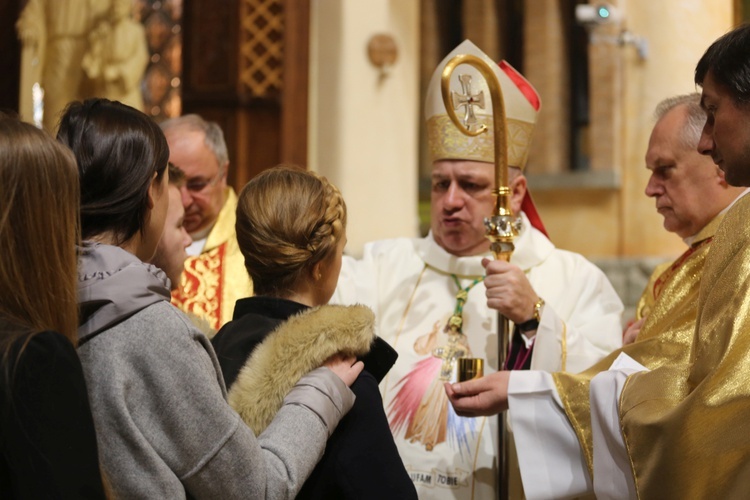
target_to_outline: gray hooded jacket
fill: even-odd
[[[116,246],[88,243],[82,248],[79,263],[79,302],[81,313],[78,350],[84,370],[104,469],[118,498],[183,498],[188,494],[197,498],[293,498],[322,455],[329,435],[353,403],[353,394],[334,373],[323,367],[309,373],[291,390],[273,423],[257,439],[226,402],[226,388],[211,344],[169,300],[168,280],[162,271]]]

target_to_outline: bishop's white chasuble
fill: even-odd
[[[491,254],[468,257],[457,257],[445,252],[430,235],[421,239],[394,239],[367,244],[362,260],[345,259],[338,287],[332,302],[348,304],[361,303],[372,307],[376,315],[377,333],[399,351],[399,358],[380,386],[392,432],[404,463],[422,498],[469,499],[494,498],[497,486],[497,417],[465,418],[456,416],[445,395],[443,381],[455,381],[455,360],[459,357],[476,357],[485,359],[485,375],[497,370],[498,361],[496,329],[497,312],[487,308],[481,260]],[[532,350],[531,370],[580,372],[621,345],[622,303],[603,273],[580,255],[557,249],[542,233],[531,227],[523,213],[523,228],[517,240],[511,262],[524,270],[534,289],[546,302]],[[459,285],[466,293],[463,308],[463,335],[452,335],[446,326],[456,307]],[[511,481],[511,491],[520,491],[520,485]]]

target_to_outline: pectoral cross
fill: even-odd
[[[466,345],[458,342],[465,335],[456,333],[450,333],[448,339],[448,344],[434,349],[432,355],[443,360],[439,379],[446,381],[450,381],[458,358],[465,357],[469,351]]]
[[[451,97],[454,109],[465,106],[465,112],[463,122],[467,129],[471,131],[471,127],[477,124],[477,120],[474,111],[473,106],[478,106],[483,110],[485,106],[484,91],[472,95],[471,90],[471,84],[472,76],[467,74],[462,74],[458,76],[462,87],[463,94],[459,94],[455,92],[451,91]]]

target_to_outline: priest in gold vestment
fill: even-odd
[[[747,429],[750,413],[750,291],[750,198],[742,195],[725,214],[708,249],[698,291],[697,316],[695,332],[670,331],[671,325],[681,318],[658,315],[659,299],[644,327],[661,322],[668,342],[651,342],[658,352],[647,352],[639,362],[621,352],[610,368],[591,379],[590,390],[576,395],[558,374],[555,380],[522,381],[525,375],[502,373],[445,388],[459,414],[486,414],[510,408],[517,441],[520,434],[538,442],[545,453],[545,462],[535,464],[534,478],[544,483],[560,466],[571,473],[566,484],[548,484],[542,494],[550,498],[594,492],[601,498],[744,498],[750,490],[750,439]],[[750,57],[750,25],[744,25],[726,34],[711,45],[697,65],[695,82],[702,87],[701,105],[708,115],[697,149],[710,157],[724,172],[727,183],[736,186],[750,186],[750,133]],[[517,420],[512,416],[519,408],[514,400],[530,395],[537,400],[539,412]],[[590,415],[577,419],[574,411],[550,424],[569,395],[568,409],[585,404],[583,400],[590,399]],[[645,330],[637,342],[624,349],[637,356],[651,336]],[[688,291],[677,286],[674,275],[661,293],[683,294]],[[583,450],[590,471],[578,471],[575,455]],[[681,341],[689,351],[674,349]],[[670,360],[670,349],[677,357]]]
[[[699,287],[704,263],[714,235],[728,208],[745,189],[727,184],[722,171],[708,157],[698,153],[697,144],[707,116],[700,106],[700,95],[696,93],[666,99],[658,105],[656,111],[657,121],[652,132],[645,161],[651,174],[645,193],[655,199],[657,211],[664,216],[664,228],[682,237],[689,248],[672,263],[657,267],[639,301],[637,308],[637,319],[644,321],[636,343],[618,350],[581,374],[554,373],[553,378],[566,413],[582,445],[589,473],[593,466],[593,450],[589,399],[590,381],[597,374],[608,369],[622,351],[651,370],[664,365],[686,362],[689,357],[697,313]]]
[[[215,331],[232,318],[236,300],[252,295],[252,284],[244,265],[244,261],[237,242],[235,228],[237,197],[233,189],[227,185],[226,178],[229,161],[223,133],[216,123],[206,121],[198,115],[191,114],[165,121],[161,125],[165,133],[170,149],[170,161],[186,174],[186,183],[181,189],[183,204],[185,208],[184,225],[194,241],[187,249],[188,256],[179,286],[172,294],[172,302],[186,312],[205,318]]]
[[[750,487],[750,434],[746,431],[750,417],[750,247],[750,198],[743,196],[727,214],[714,239],[713,247],[706,261],[700,288],[697,325],[690,360],[685,368],[639,374],[631,377],[622,394],[620,406],[622,433],[632,461],[635,482],[642,497],[746,498]],[[695,82],[702,87],[701,104],[707,112],[708,119],[699,143],[699,151],[713,159],[725,173],[728,183],[738,186],[750,186],[750,163],[746,152],[750,150],[750,108],[747,103],[750,99],[750,25],[743,25],[721,37],[710,46],[697,65]]]

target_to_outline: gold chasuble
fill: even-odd
[[[580,442],[590,473],[593,469],[593,450],[589,393],[591,378],[608,369],[622,351],[651,370],[657,370],[665,366],[686,366],[690,353],[696,322],[701,275],[713,236],[723,217],[719,215],[699,232],[690,248],[669,266],[657,268],[639,302],[638,312],[645,310],[648,314],[636,341],[615,351],[590,368],[578,374],[554,373],[553,377],[566,413]]]
[[[750,196],[742,196],[727,213],[717,232],[706,262],[700,287],[697,324],[689,363],[675,363],[632,375],[627,381],[620,398],[620,416],[624,440],[630,456],[637,490],[640,498],[746,498],[750,489],[750,223]]]
[[[237,242],[235,229],[237,197],[232,189],[228,188],[227,198],[214,226],[209,234],[201,254],[187,258],[179,287],[172,294],[172,303],[184,311],[193,313],[206,319],[214,330],[232,319],[235,303],[238,299],[252,296],[252,283],[244,264],[244,258],[241,253]]]

